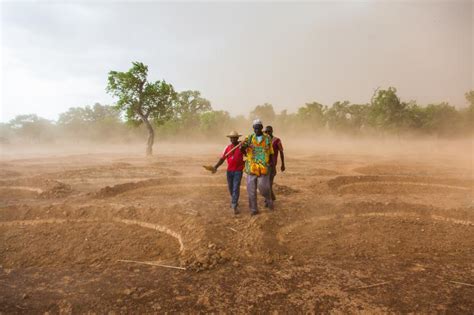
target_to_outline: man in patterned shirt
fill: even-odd
[[[265,198],[265,205],[271,210],[273,210],[273,201],[271,197],[270,178],[270,165],[273,153],[272,141],[270,137],[263,133],[263,123],[258,119],[253,121],[254,133],[245,138],[241,147],[242,153],[246,155],[245,171],[247,175],[247,190],[249,198],[249,205],[252,215],[258,214],[257,199],[257,188],[262,196]]]

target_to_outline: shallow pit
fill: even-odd
[[[442,194],[456,192],[464,194],[472,192],[473,186],[473,182],[469,180],[422,177],[396,176],[340,176],[329,181],[327,185],[339,193],[346,194],[436,194]]]
[[[90,222],[52,221],[48,223],[39,221],[25,224],[9,224],[3,223],[0,227],[0,264],[5,268],[41,267],[54,266],[58,267],[85,266],[105,266],[118,263],[119,260],[156,261],[167,261],[178,258],[180,252],[180,245],[177,239],[165,233],[160,232],[154,229],[146,228],[133,224],[126,224],[118,222]]]
[[[427,260],[434,264],[456,261],[457,257],[466,262],[469,257],[474,261],[474,225],[471,221],[450,219],[439,215],[427,216],[418,215],[414,213],[392,212],[370,212],[356,215],[346,214],[317,217],[283,228],[278,234],[280,242],[289,248],[294,255],[303,258],[323,258],[338,262],[346,262],[365,261],[369,266],[372,262],[395,260],[400,261]]]

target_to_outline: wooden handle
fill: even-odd
[[[227,153],[226,154],[224,157],[224,159],[225,159],[238,148],[242,146],[243,142],[240,142],[238,145],[233,148]]]

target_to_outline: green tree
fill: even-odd
[[[107,92],[118,99],[116,104],[116,108],[125,112],[125,116],[128,122],[137,126],[143,123],[148,131],[146,154],[152,155],[155,134],[152,122],[159,126],[172,117],[174,103],[176,99],[176,93],[172,85],[162,81],[148,82],[148,67],[140,62],[132,62],[133,67],[126,72],[109,71]]]
[[[297,120],[304,125],[308,126],[312,129],[317,129],[322,128],[325,124],[325,118],[324,114],[325,108],[322,104],[315,102],[310,103],[306,103],[305,106],[299,108],[297,112]]]
[[[348,101],[341,102],[337,101],[339,102],[334,103],[332,107],[328,108],[325,113],[325,118],[328,124],[330,129],[338,131],[347,131],[350,127],[350,119],[351,117],[349,103]]]
[[[96,122],[106,121],[115,122],[121,122],[120,111],[116,108],[113,106],[105,105],[101,105],[100,103],[96,103],[91,107],[87,106],[88,109],[89,107],[89,113],[91,121]]]
[[[452,106],[447,103],[442,103],[438,104],[432,104],[428,105],[425,109],[426,114],[426,121],[424,127],[428,132],[436,134],[437,136],[444,135],[451,135],[457,133],[459,129],[460,116],[458,111]]]
[[[369,106],[366,104],[361,105],[357,104],[353,104],[351,105],[349,101],[340,102],[338,101],[325,111],[325,119],[327,122],[330,129],[335,131],[349,133],[356,133],[360,132],[361,128],[367,123],[367,115],[369,111]]]
[[[199,126],[199,118],[202,113],[207,112],[212,110],[211,102],[202,97],[199,91],[193,91],[189,90],[187,91],[183,91],[177,94],[177,97],[175,109],[175,118],[178,122],[182,128],[194,128]]]
[[[120,117],[120,111],[113,106],[103,105],[96,103],[94,106],[76,107],[69,108],[66,112],[60,114],[58,121],[58,126],[63,129],[68,136],[84,138],[88,138],[92,140],[102,140],[117,136],[118,131],[124,127]]]
[[[19,136],[32,142],[37,142],[48,141],[52,140],[53,130],[54,126],[51,121],[40,117],[35,114],[28,114],[24,115],[17,115],[14,119],[10,120],[9,125],[12,130]]]
[[[128,131],[121,118],[119,110],[113,106],[103,105],[96,103],[92,108],[91,106],[89,113],[92,132],[91,136],[93,140],[104,140],[116,138],[116,139],[123,138]]]
[[[211,111],[205,112],[200,115],[200,125],[199,129],[204,135],[208,137],[212,137],[217,135],[221,137],[223,133],[225,128],[229,126],[231,119],[229,113],[226,111],[222,111]]]
[[[249,117],[251,121],[257,118],[261,119],[264,124],[269,125],[273,124],[276,116],[274,109],[272,104],[266,103],[262,104],[264,105],[257,105],[251,112]]]
[[[462,114],[466,130],[470,130],[472,133],[474,130],[474,91],[472,90],[465,94],[466,99],[469,103],[468,107],[462,111]]]
[[[375,127],[382,129],[390,129],[395,130],[398,134],[406,116],[405,110],[407,106],[407,103],[402,103],[396,93],[397,91],[395,87],[390,87],[386,90],[377,90],[371,101],[371,110],[369,114],[369,122]]]
[[[424,129],[427,123],[427,119],[428,119],[426,110],[427,109],[417,105],[416,102],[410,102],[405,109],[404,120],[404,126],[411,130],[418,131],[425,131]]]
[[[83,125],[89,122],[91,118],[90,107],[86,106],[87,107],[73,107],[69,108],[66,112],[60,114],[58,120],[58,124],[67,126],[76,125],[83,127]]]
[[[7,123],[1,123],[0,121],[0,145],[5,144],[9,144],[10,142],[10,140],[13,134],[13,132],[9,124]]]
[[[465,97],[468,102],[471,105],[469,106],[474,106],[474,90],[472,90],[470,91],[465,93]]]
[[[351,126],[351,130],[358,132],[367,124],[368,120],[368,114],[370,110],[370,106],[367,104],[353,104],[349,106],[350,122]]]
[[[288,115],[288,110],[284,109],[278,114],[277,114],[275,119],[276,123],[275,124],[278,129],[278,133],[281,133],[281,131],[285,131],[291,128],[291,117],[289,113]]]

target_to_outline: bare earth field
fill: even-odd
[[[259,199],[261,215],[250,218],[244,179],[241,186],[240,215],[235,217],[230,211],[224,166],[213,176],[200,166],[214,163],[225,144],[200,146],[156,145],[156,156],[146,159],[136,147],[117,150],[89,150],[89,154],[58,149],[54,152],[13,152],[3,147],[0,169],[0,313],[79,313],[90,312],[141,313],[184,312],[293,313],[297,312],[336,313],[437,313],[470,314],[474,313],[474,227],[472,143],[459,147],[386,145],[390,150],[374,150],[378,145],[363,144],[357,149],[315,144],[295,145],[286,142],[287,171],[276,177],[276,209],[270,213]]]

